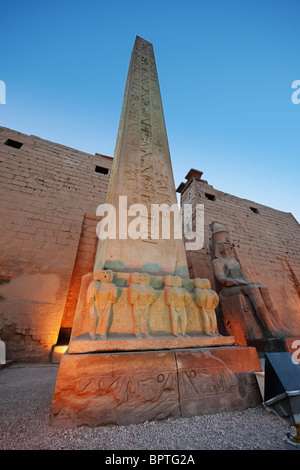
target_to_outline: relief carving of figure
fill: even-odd
[[[142,334],[150,338],[149,330],[149,326],[151,310],[151,306],[156,298],[156,292],[150,285],[150,275],[145,273],[132,273],[129,278],[130,286],[128,289],[128,301],[132,306],[132,312],[134,333],[137,338],[142,338]]]
[[[245,296],[247,303],[253,313],[260,321],[267,335],[275,337],[288,335],[288,332],[282,324],[278,313],[269,293],[268,288],[263,284],[246,279],[240,264],[234,256],[233,247],[230,241],[228,232],[224,226],[214,221],[210,226],[212,231],[212,239],[215,257],[212,263],[214,273],[216,278],[220,283],[222,287],[219,293],[220,300],[237,294]]]
[[[164,277],[164,284],[165,302],[169,309],[171,332],[174,336],[178,337],[179,335],[186,336],[187,316],[185,304],[188,299],[190,295],[186,289],[182,287],[182,279],[178,276],[174,276],[170,275]]]
[[[101,339],[107,339],[110,315],[112,305],[116,302],[117,296],[117,287],[112,283],[113,277],[113,272],[110,270],[94,270],[94,279],[89,285],[87,293],[87,303],[89,304],[90,322],[91,326],[90,335],[95,340],[99,334]]]
[[[219,335],[217,324],[217,320],[215,310],[219,303],[219,298],[216,292],[211,289],[210,281],[207,279],[201,279],[197,278],[194,279],[195,291],[195,302],[198,308],[200,313],[200,317],[202,321],[203,331],[205,335],[214,336]]]

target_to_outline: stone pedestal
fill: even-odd
[[[84,334],[71,341],[68,350],[70,354],[78,353],[97,352],[120,351],[155,350],[181,348],[210,347],[208,346],[225,346],[234,345],[235,342],[233,336],[222,337],[216,336],[198,335],[187,337],[181,337],[175,338],[165,334],[147,339],[145,344],[145,339],[139,339],[132,335],[123,336],[116,335],[115,340],[113,335],[110,335],[110,339],[106,340],[97,340],[91,341],[89,334]]]
[[[248,339],[253,340],[262,338],[263,336],[252,315],[251,312],[242,295],[234,295],[227,298],[221,298],[220,301],[222,312],[227,333],[235,337],[236,343],[237,345],[246,346]]]
[[[145,284],[132,282],[141,278],[139,273],[125,273],[102,271],[98,275],[107,277],[106,282],[95,281],[93,272],[83,277],[68,351],[62,356],[54,394],[52,412],[52,426],[63,427],[136,424],[144,421],[183,417],[232,410],[241,410],[258,404],[261,400],[254,371],[261,371],[256,348],[236,347],[234,336],[221,336],[214,330],[214,310],[207,314],[208,304],[202,305],[211,292],[204,285],[206,280],[182,280],[175,276],[142,276]],[[174,299],[169,294],[174,294],[175,301],[182,294],[183,301],[174,305],[186,319],[186,329],[173,330],[169,303]],[[99,308],[103,308],[99,321],[94,322],[95,304],[90,302],[99,293],[105,297],[106,302],[99,303]],[[135,308],[146,319],[140,323],[141,329],[136,329],[134,320]],[[206,313],[211,322],[213,332],[205,332],[204,323]],[[103,329],[100,321],[105,313],[107,307],[107,327]],[[181,283],[177,288],[174,283]]]
[[[214,347],[210,348],[178,349],[169,350],[83,354],[73,354],[65,353],[61,361],[53,399],[51,425],[58,427],[66,427],[71,428],[79,426],[122,425],[136,424],[150,420],[157,420],[244,409],[259,404],[261,400],[256,380],[253,371],[261,370],[257,354],[255,348],[231,347]]]

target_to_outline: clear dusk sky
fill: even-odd
[[[32,134],[82,151],[113,156],[129,60],[136,34],[153,43],[161,91],[176,187],[192,167],[204,171],[203,178],[219,190],[287,212],[291,212],[300,221],[299,193],[300,181],[300,106],[292,103],[292,82],[300,79],[300,0],[112,0],[108,1],[100,0],[0,0],[0,19],[1,58],[0,79],[6,83],[6,104],[0,104],[0,125],[28,134]]]

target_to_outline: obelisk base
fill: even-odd
[[[262,370],[254,347],[211,347],[207,348],[175,349],[171,350],[75,354],[65,353],[60,364],[53,400],[51,422],[53,426],[71,428],[85,425],[92,427],[103,425],[130,425],[152,420],[158,420],[245,409],[259,404],[261,399],[254,372]]]
[[[132,335],[114,335],[110,335],[108,340],[98,339],[92,341],[89,334],[84,334],[73,339],[69,343],[68,351],[70,354],[79,353],[99,352],[120,351],[154,350],[163,350],[167,349],[204,347],[219,346],[232,346],[236,343],[234,337],[230,336],[225,336],[213,335],[215,336],[197,334],[184,337],[181,336],[175,337],[171,335],[163,334],[155,337],[143,338],[139,339]]]

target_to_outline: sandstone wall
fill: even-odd
[[[85,213],[95,214],[97,206],[105,201],[112,158],[97,154],[91,155],[31,135],[27,135],[1,127],[0,132],[0,160],[1,164],[0,183],[0,216],[1,220],[0,243],[0,324],[3,328],[2,338],[7,344],[7,358],[23,361],[48,360],[51,347],[57,340],[69,291],[81,233],[82,232]],[[21,148],[16,148],[8,139],[22,144]],[[84,258],[79,262],[84,265]],[[96,226],[95,219],[91,225]]]
[[[292,214],[273,209],[269,207],[216,190],[198,175],[181,184],[178,190],[181,194],[181,203],[204,204],[205,233],[204,246],[201,250],[187,252],[190,277],[206,277],[210,279],[213,288],[217,290],[211,264],[212,256],[210,246],[211,231],[209,227],[210,223],[215,220],[225,225],[229,233],[240,262],[247,278],[264,283],[268,288],[275,304],[284,323],[294,335],[300,335],[300,231],[299,224]]]
[[[98,219],[95,215],[97,206],[105,201],[112,158],[98,154],[92,155],[30,135],[26,135],[0,126],[0,225],[0,324],[3,328],[2,337],[7,347],[7,358],[19,361],[48,361],[52,345],[56,344],[60,330],[70,330],[72,326],[81,276],[92,270],[97,242],[95,230]],[[215,219],[227,227],[246,276],[252,280],[262,282],[267,286],[284,322],[295,336],[300,334],[300,285],[299,224],[291,214],[280,211],[218,191],[201,178],[200,172],[180,185],[182,202],[205,204],[205,232],[204,247],[200,250],[187,252],[190,277],[209,278],[213,288],[217,290],[211,266],[210,233],[209,224]],[[20,143],[21,147],[17,149],[15,142]]]

